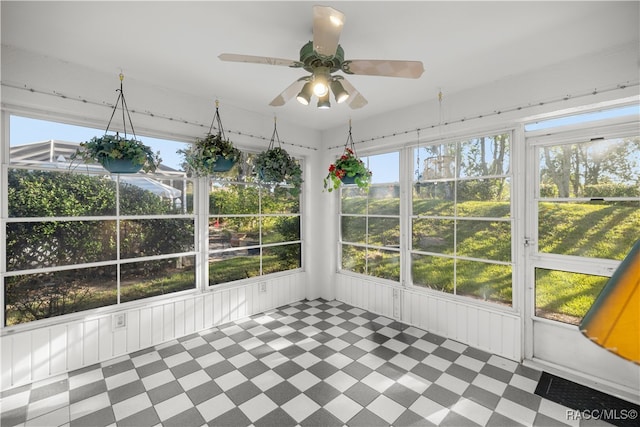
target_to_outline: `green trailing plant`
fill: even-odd
[[[267,150],[262,152],[256,156],[254,164],[254,170],[259,182],[270,183],[277,186],[284,183],[292,186],[290,193],[295,196],[298,196],[303,182],[302,175],[302,170],[298,161],[290,155],[286,150],[282,148],[277,130],[276,120],[274,117],[274,130]],[[277,140],[277,147],[275,144]]]
[[[216,107],[214,116],[208,133],[205,138],[197,138],[190,148],[183,150],[178,150],[177,153],[183,155],[183,161],[182,166],[189,175],[202,176],[208,176],[212,175],[216,172],[223,172],[229,170],[241,157],[241,153],[225,135],[219,112],[219,103],[216,99]],[[213,127],[217,121],[218,134],[212,134]]]
[[[104,135],[100,137],[93,137],[91,140],[81,143],[76,152],[71,155],[71,160],[80,159],[87,163],[97,162],[107,169],[110,161],[127,160],[131,162],[134,170],[126,172],[136,172],[141,168],[146,172],[152,172],[156,170],[161,161],[159,153],[155,153],[147,146],[137,139],[125,100],[123,88],[124,75],[120,72],[120,89],[115,90],[119,93],[114,106],[111,117],[108,124]],[[116,112],[119,104],[122,108],[122,112],[124,131],[124,138],[117,131],[114,136],[108,134],[109,128]],[[133,138],[127,138],[127,129],[125,117],[125,112],[128,119]]]
[[[302,170],[299,163],[295,158],[291,157],[287,151],[280,147],[275,147],[258,154],[255,160],[255,168],[259,181],[277,185],[284,183],[291,185],[291,193],[295,196],[299,195],[303,181],[302,176]]]
[[[71,156],[71,160],[79,159],[87,163],[97,162],[103,165],[110,159],[130,159],[134,165],[141,166],[145,172],[152,172],[156,170],[161,161],[159,153],[155,153],[147,146],[140,141],[134,138],[124,138],[117,133],[114,135],[106,135],[99,137],[94,137],[88,141],[80,143],[79,148]]]
[[[350,148],[345,148],[344,154],[329,166],[328,173],[324,180],[324,188],[330,192],[339,188],[345,178],[353,178],[355,184],[360,188],[366,190],[370,185],[372,173],[366,167],[363,161],[355,155],[355,152]]]
[[[214,134],[208,133],[205,138],[197,138],[192,146],[184,150],[178,150],[177,153],[183,155],[183,161],[182,165],[187,173],[197,176],[208,176],[213,174],[216,163],[221,157],[233,162],[237,162],[241,156],[240,150],[236,148],[230,140],[225,138],[222,133]]]

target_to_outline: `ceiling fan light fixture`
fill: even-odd
[[[327,93],[323,96],[318,98],[317,108],[320,109],[330,109],[331,107],[329,93],[327,90]]]
[[[349,98],[349,94],[344,88],[342,84],[337,80],[333,80],[330,85],[331,85],[331,91],[333,92],[335,99],[337,103],[341,103],[345,101]]]
[[[321,97],[325,96],[329,91],[329,83],[330,75],[328,67],[319,67],[314,71],[312,80],[313,84],[313,92],[316,96]]]
[[[333,14],[331,15],[330,15],[329,19],[332,25],[333,25],[336,27],[342,27],[344,23],[342,18],[340,16]]]
[[[313,86],[313,92],[316,96],[320,97],[324,96],[328,93],[329,89],[326,83],[321,81],[314,81]]]
[[[296,98],[298,102],[304,105],[309,105],[312,94],[312,89],[313,89],[311,80],[310,82],[305,83],[303,87],[299,93]]]

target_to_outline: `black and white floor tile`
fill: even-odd
[[[541,372],[514,362],[337,301],[314,300],[299,302],[63,375],[2,393],[2,427],[19,426],[299,426],[542,426],[585,425],[567,418],[567,408],[537,396],[534,392]]]

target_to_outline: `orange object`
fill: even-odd
[[[604,287],[580,323],[580,331],[592,341],[617,355],[640,365],[640,240],[635,244]]]

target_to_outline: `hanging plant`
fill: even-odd
[[[182,150],[178,150],[177,153],[183,155],[183,161],[182,166],[189,175],[202,176],[210,176],[218,172],[225,172],[230,170],[240,159],[241,153],[225,135],[219,113],[219,104],[216,100],[216,110],[208,133],[205,138],[197,138],[190,148]],[[217,134],[212,134],[213,125],[216,120],[218,125],[218,130]]]
[[[328,173],[324,180],[324,189],[330,192],[339,188],[341,184],[355,184],[360,188],[366,190],[370,185],[372,173],[366,167],[363,161],[357,157],[351,131],[351,122],[349,125],[349,131],[343,154],[334,163],[329,166]]]
[[[293,186],[290,190],[291,194],[295,196],[299,195],[302,183],[302,171],[299,162],[288,153],[285,149],[281,148],[281,144],[278,136],[276,124],[274,119],[274,131],[267,150],[260,153],[256,156],[255,163],[255,171],[258,181],[265,183],[269,183],[277,186],[284,183]],[[277,139],[278,146],[274,146]]]
[[[86,163],[98,163],[111,173],[136,173],[142,169],[146,172],[152,172],[156,170],[161,161],[159,153],[155,153],[147,146],[137,139],[125,100],[122,83],[125,75],[120,74],[120,88],[118,97],[104,135],[100,137],[94,137],[88,141],[80,143],[79,148],[70,156],[70,160],[80,159]],[[108,131],[119,103],[122,107],[123,117],[124,136],[120,136],[118,132],[114,135],[107,135]],[[125,113],[126,111],[134,138],[127,138]]]
[[[101,164],[104,168],[113,173],[135,173],[142,169],[146,172],[154,172],[159,165],[161,160],[158,153],[154,153],[151,148],[145,145],[141,141],[134,139],[126,139],[117,133],[114,135],[105,135],[101,137],[94,137],[88,141],[80,143],[80,147],[71,156],[71,160],[80,159],[86,163],[96,162]]]

